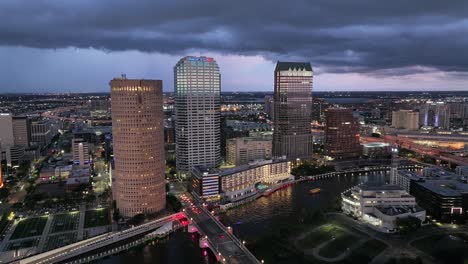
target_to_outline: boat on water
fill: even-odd
[[[310,190],[309,189],[309,194],[314,195],[312,194],[317,194],[321,192],[321,189],[319,188],[315,188]]]

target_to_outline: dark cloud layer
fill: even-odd
[[[180,55],[192,50],[246,55],[259,54],[271,60],[292,59],[308,60],[328,72],[357,72],[378,75],[401,75],[431,71],[468,72],[468,2],[455,0],[446,1],[434,0],[399,0],[389,1],[367,0],[262,0],[240,1],[212,0],[172,0],[168,1],[156,0],[139,1],[121,0],[81,0],[77,1],[51,0],[1,0],[0,5],[0,45],[33,47],[38,48],[59,48],[70,47],[103,49],[109,51],[136,50]]]

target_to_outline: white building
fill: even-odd
[[[221,144],[220,103],[221,77],[219,68],[216,62],[213,58],[205,57],[200,57],[188,56],[181,59],[174,68],[175,83],[175,104],[176,126],[176,164],[178,175],[181,177],[186,178],[190,176],[191,168],[195,166],[203,166],[207,168],[213,168],[218,167],[221,161]]]
[[[398,218],[404,218],[412,216],[424,221],[425,217],[425,211],[416,204],[415,198],[399,187],[394,185],[371,186],[365,185],[358,185],[343,193],[342,194],[342,208],[345,213],[358,217],[364,222],[370,224],[378,230],[384,232],[392,232],[396,231],[396,222]]]
[[[73,162],[73,163],[77,165],[82,165],[89,164],[90,162],[89,148],[88,143],[81,138],[73,138],[72,141]]]

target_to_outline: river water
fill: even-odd
[[[367,176],[362,176],[331,178],[315,182],[307,182],[299,183],[287,188],[278,191],[267,197],[262,197],[257,200],[234,209],[229,210],[226,214],[222,215],[219,219],[227,226],[233,226],[234,234],[242,240],[252,240],[266,231],[264,227],[276,219],[289,219],[293,222],[297,222],[295,216],[303,210],[323,210],[328,208],[332,202],[339,198],[341,193],[347,189],[360,183],[367,183],[376,184],[384,182],[385,176],[381,174],[372,174]],[[180,231],[173,234],[167,239],[156,243],[133,249],[115,256],[100,261],[100,263],[111,264],[162,263],[160,264],[179,263],[201,263],[206,264],[215,263],[215,259],[211,252],[206,252],[198,247],[198,238],[186,233]],[[321,188],[321,193],[314,195],[309,195],[308,191],[314,188]]]

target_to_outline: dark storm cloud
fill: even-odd
[[[295,0],[233,1],[217,0],[193,1],[185,0],[157,1],[82,0],[78,1],[48,0],[23,1],[19,0],[2,0],[0,4],[0,45],[21,46],[40,48],[61,48],[65,47],[96,48],[111,51],[134,50],[172,54],[185,54],[188,50],[213,51],[229,54],[260,54],[271,60],[286,59],[308,60],[328,72],[358,72],[376,75],[402,75],[440,70],[458,72],[468,72],[468,1],[414,0],[379,1],[375,0]]]

